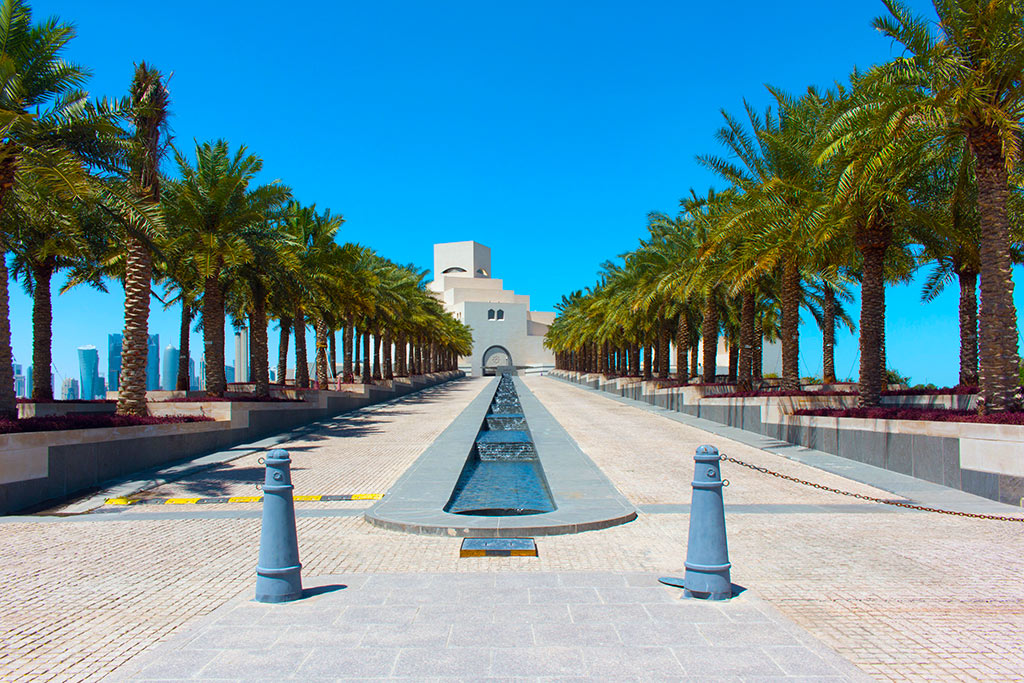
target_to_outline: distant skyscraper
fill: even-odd
[[[79,383],[77,379],[68,377],[63,380],[60,395],[62,400],[75,400],[79,398]]]
[[[92,400],[96,398],[95,394],[98,378],[98,351],[95,346],[89,345],[77,348],[78,353],[80,370],[80,376],[81,398],[85,400]]]
[[[121,334],[108,334],[108,345],[107,382],[108,386],[111,391],[117,391],[119,387],[119,377],[121,369],[121,356],[123,339]]]
[[[231,383],[235,381],[235,368],[232,366],[225,366],[225,378],[227,383]]]
[[[159,390],[160,386],[160,382],[159,335],[149,335],[148,342],[146,381],[146,390]]]
[[[164,371],[161,384],[161,388],[167,391],[171,391],[176,388],[177,378],[177,371],[180,353],[178,348],[170,344],[164,349],[163,358]]]
[[[33,389],[33,366],[28,366],[26,373],[26,396],[31,398]]]
[[[26,391],[26,378],[22,372],[22,365],[17,363],[13,364],[14,376],[14,388],[16,397],[23,398],[27,396]]]
[[[273,369],[269,369],[269,381],[272,383],[276,382],[276,371]]]
[[[107,390],[105,378],[103,375],[99,375],[96,379],[95,392],[94,390],[95,398],[102,400],[106,399],[106,394]]]
[[[189,389],[194,391],[199,389],[199,380],[195,373],[196,368],[194,359],[190,357],[188,362],[189,368]]]
[[[206,391],[206,365],[205,356],[202,356],[199,362],[199,372],[197,380],[198,389],[202,391]]]
[[[250,382],[249,361],[249,339],[248,328],[243,327],[235,333],[235,380],[229,380],[227,381]]]

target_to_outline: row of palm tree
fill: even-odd
[[[954,277],[960,286],[960,383],[979,387],[986,411],[1014,409],[1018,380],[1018,338],[1011,269],[1022,242],[1019,168],[1024,91],[1024,7],[1012,0],[934,0],[937,22],[916,16],[897,0],[882,0],[889,13],[873,22],[876,29],[903,48],[902,56],[825,90],[810,88],[800,97],[769,87],[774,104],[762,113],[747,104],[743,119],[723,112],[724,124],[715,135],[725,154],[699,156],[697,161],[724,181],[724,189],[689,194],[677,216],[650,214],[647,237],[618,264],[607,263],[595,287],[565,297],[546,341],[563,368],[666,377],[669,369],[668,343],[675,338],[679,374],[686,379],[697,375],[698,337],[704,349],[702,382],[714,382],[718,334],[723,333],[730,349],[729,379],[748,391],[760,374],[760,348],[763,338],[782,343],[782,388],[799,389],[800,309],[809,310],[823,331],[823,381],[835,382],[833,351],[837,324],[854,325],[842,309],[851,285],[861,285],[859,402],[875,406],[885,385],[885,286],[908,280],[917,267],[932,267],[922,297],[931,301]]]
[[[146,63],[137,64],[127,97],[114,101],[91,101],[84,89],[88,71],[61,57],[75,30],[55,18],[36,24],[24,0],[0,1],[0,343],[0,414],[15,414],[8,294],[9,275],[22,283],[33,298],[33,365],[49,369],[52,337],[51,284],[55,273],[67,271],[66,289],[85,283],[103,289],[111,279],[121,280],[125,291],[125,319],[117,411],[124,414],[146,413],[145,377],[150,299],[155,296],[182,309],[178,389],[188,389],[189,334],[195,325],[202,327],[208,394],[221,397],[227,389],[224,362],[225,329],[228,318],[251,329],[250,362],[256,396],[269,396],[268,325],[278,319],[281,333],[278,377],[285,381],[289,337],[295,336],[296,385],[310,387],[305,341],[307,325],[315,329],[315,381],[322,388],[332,379],[348,382],[392,379],[396,376],[455,369],[458,356],[471,353],[472,334],[426,291],[423,272],[396,264],[357,244],[337,242],[342,216],[298,203],[282,183],[255,184],[263,162],[243,146],[234,149],[224,140],[195,144],[194,159],[171,146],[167,125],[170,100],[166,76]],[[53,399],[49,372],[37,371],[33,399]],[[343,331],[344,377],[335,378],[335,332]],[[172,149],[176,174],[163,175],[160,164]]]

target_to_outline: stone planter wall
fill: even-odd
[[[150,403],[150,412],[154,415],[194,414],[212,417],[216,422],[208,422],[7,434],[0,435],[0,514],[7,514],[66,498],[76,493],[95,488],[107,481],[138,471],[192,458],[239,444],[249,442],[320,419],[406,394],[464,376],[463,372],[448,372],[395,381],[391,387],[348,385],[344,391],[303,391],[303,403],[271,402],[184,402]],[[70,406],[92,406],[105,404],[66,404]]]
[[[1024,505],[1024,426],[907,420],[883,420],[792,415],[796,409],[856,406],[856,396],[817,396],[728,398],[702,397],[689,386],[659,389],[653,383],[624,379],[606,380],[596,376],[556,370],[550,374],[559,378],[658,406],[876,466],[1014,505]],[[883,404],[972,409],[975,397],[971,395],[939,395],[935,396],[886,396]]]

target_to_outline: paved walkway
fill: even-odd
[[[5,539],[0,556],[0,680],[96,680],[109,673],[128,678],[145,664],[194,657],[186,673],[210,679],[217,654],[261,647],[272,634],[307,654],[297,666],[311,666],[328,656],[318,648],[340,637],[333,649],[360,647],[365,659],[380,658],[393,676],[411,661],[457,658],[466,632],[479,633],[487,674],[537,676],[558,673],[551,669],[514,669],[544,660],[542,649],[568,662],[571,674],[617,679],[626,654],[634,644],[629,616],[662,634],[649,641],[672,676],[710,680],[707,666],[723,661],[719,673],[755,680],[753,671],[729,669],[716,645],[746,642],[750,660],[764,662],[768,676],[789,675],[785,647],[805,647],[841,675],[847,674],[822,643],[879,680],[1019,680],[1023,671],[1024,545],[1019,526],[875,507],[726,466],[728,522],[733,581],[751,590],[725,606],[680,601],[651,582],[659,575],[678,575],[683,567],[693,448],[708,440],[733,455],[808,479],[877,495],[877,490],[551,379],[530,377],[529,387],[642,514],[638,520],[614,529],[538,539],[539,558],[458,558],[459,539],[408,535],[376,529],[356,515],[367,503],[299,503],[298,531],[306,585],[348,585],[287,607],[250,604],[259,532],[258,508],[245,505],[153,506],[61,519],[5,518],[0,527]],[[360,430],[363,438],[318,438],[296,456],[296,472],[297,493],[355,493],[388,486],[486,384],[479,379],[447,385],[427,401],[413,397],[336,420],[335,430]],[[252,479],[234,479],[230,467],[220,483],[208,473],[174,484],[159,495],[187,496],[202,489],[251,491]],[[419,648],[396,626],[374,625],[374,620],[415,620],[432,612],[436,624],[422,634],[427,642],[448,628],[444,649]],[[662,614],[716,609],[726,630]],[[586,633],[586,611],[602,615],[603,641],[596,634],[586,647],[566,640]],[[233,618],[266,630],[215,644]],[[506,614],[539,607],[532,618],[512,618],[485,628],[513,595],[520,605]],[[511,632],[532,646],[529,654],[497,644]],[[613,597],[608,581],[625,582],[633,598]],[[740,624],[742,608],[762,613],[760,625]],[[542,612],[560,620],[565,609],[565,628],[544,628]],[[779,632],[797,641],[770,641]],[[665,640],[679,625],[679,642]],[[227,678],[248,676],[235,667]],[[796,650],[798,661],[817,661]],[[423,667],[413,677],[432,676]]]

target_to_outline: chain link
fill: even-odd
[[[953,511],[935,508],[879,498],[841,490],[776,472],[764,467],[751,464],[724,454],[720,456],[722,461],[729,462],[772,476],[821,490],[871,502],[920,511],[939,513],[963,517],[1000,521],[1024,522],[1024,517],[1015,517]]]

